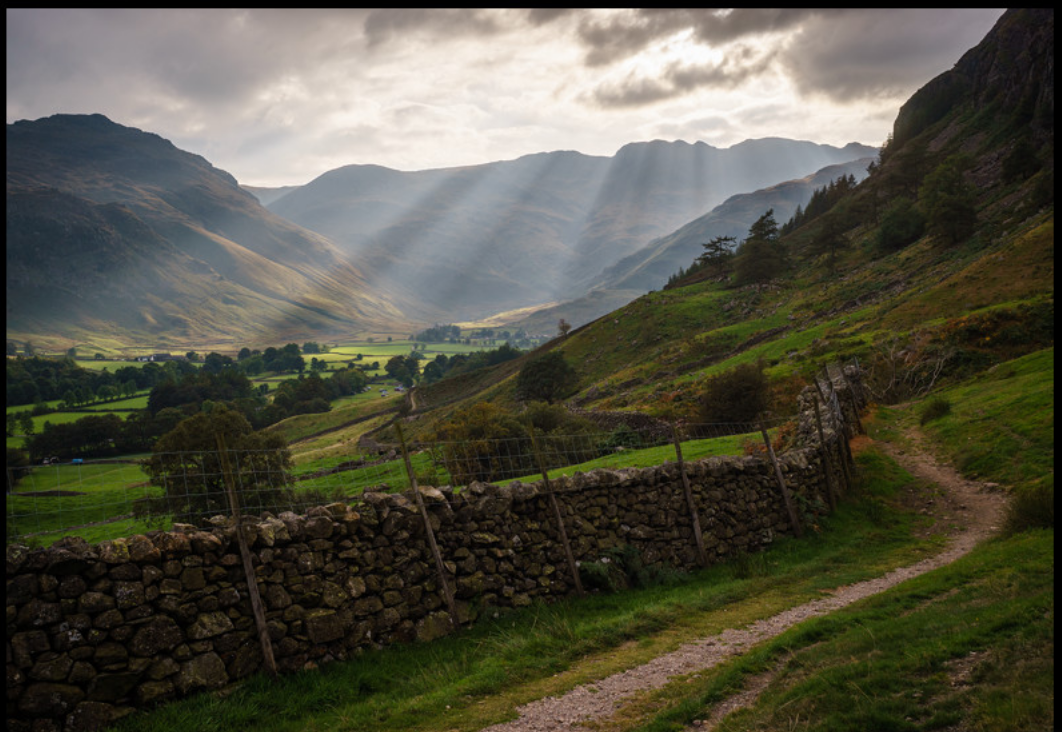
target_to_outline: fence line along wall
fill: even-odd
[[[233,522],[220,516],[209,531],[188,525],[93,545],[68,537],[43,550],[13,545],[7,547],[8,727],[14,730],[96,730],[137,708],[223,686],[260,670],[264,661]],[[244,531],[264,609],[264,621],[278,671],[292,672],[394,642],[430,641],[473,619],[478,607],[518,607],[566,596],[576,587],[544,482],[503,485],[475,483],[462,491],[420,487],[457,616],[452,617],[414,494],[367,493],[360,502],[317,507],[302,515],[247,517]],[[549,479],[576,562],[596,561],[609,549],[630,544],[648,561],[691,569],[700,563],[683,476],[676,462],[649,468],[596,471]],[[794,531],[772,463],[763,457],[712,457],[683,463],[709,562],[761,548]],[[778,456],[779,469],[804,521],[824,511],[843,482],[847,425],[836,406],[851,399],[856,373],[825,387],[826,404],[811,387],[801,395],[800,447]],[[815,422],[815,404],[820,403],[821,434]],[[862,406],[856,396],[853,414]]]

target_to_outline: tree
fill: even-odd
[[[77,351],[76,347],[71,346],[66,352],[67,357],[73,359],[77,359]]]
[[[525,401],[543,401],[550,403],[568,396],[575,390],[579,376],[560,351],[552,351],[529,362],[519,371],[516,386],[517,397]]]
[[[397,355],[389,359],[384,369],[387,374],[405,386],[412,386],[419,371],[418,360],[405,356]]]
[[[562,317],[558,322],[558,331],[560,336],[565,337],[568,333],[572,326]]]
[[[911,199],[902,196],[895,199],[883,213],[877,237],[877,247],[881,252],[886,253],[897,251],[920,239],[925,229],[925,219],[920,209]]]
[[[926,231],[946,246],[956,245],[968,238],[976,229],[975,189],[965,180],[964,171],[969,162],[959,156],[953,156],[927,176],[919,192],[919,199],[926,216]]]
[[[849,242],[840,225],[839,217],[834,214],[823,217],[821,225],[811,242],[809,248],[809,253],[815,256],[825,255],[827,269],[831,274],[835,271],[838,256],[841,251],[849,246]]]
[[[736,244],[736,238],[732,236],[717,236],[706,243],[702,243],[703,252],[696,261],[698,265],[713,268],[721,268],[728,264],[733,257]]]
[[[20,480],[26,475],[29,464],[29,458],[27,454],[24,450],[12,447],[7,447],[7,455],[6,468],[8,477],[7,486],[7,492],[11,492],[17,485]],[[13,533],[10,529],[9,525],[8,533],[9,541]]]
[[[201,523],[205,518],[220,513],[229,513],[226,478],[227,472],[245,513],[277,512],[291,508],[292,458],[285,441],[279,434],[254,432],[244,415],[218,403],[210,413],[201,413],[184,420],[158,440],[144,468],[152,483],[164,490],[164,495],[147,503],[147,512],[156,517],[171,516],[175,522]],[[225,453],[221,452],[219,443],[224,443]]]
[[[748,236],[737,251],[735,259],[735,284],[742,285],[766,282],[781,275],[787,264],[786,255],[779,241],[779,230],[773,215],[773,208],[769,210],[750,226]]]
[[[211,352],[205,357],[202,369],[202,373],[207,373],[216,374],[227,368],[232,367],[234,363],[231,357],[222,355],[215,352]]]
[[[1029,138],[1026,136],[1021,138],[1003,161],[1002,168],[1002,176],[1005,181],[1010,182],[1022,181],[1036,173],[1042,167]]]
[[[185,357],[189,362],[194,363],[199,360],[199,355],[195,350],[191,350],[185,353]]]
[[[730,370],[709,378],[705,384],[700,398],[699,421],[708,424],[727,424],[733,427],[734,432],[748,431],[748,425],[755,423],[759,415],[767,410],[769,397],[767,377],[764,372],[764,363],[743,363]]]

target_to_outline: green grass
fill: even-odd
[[[685,685],[682,701],[647,724],[624,727],[649,732],[677,729],[676,724],[704,717],[713,705],[741,688],[744,677],[776,667],[778,671],[753,708],[734,713],[721,728],[731,732],[768,729],[795,729],[820,731],[958,729],[1028,731],[1053,729],[1053,531],[1036,531],[986,543],[955,563],[912,579],[888,592],[796,627],[721,671],[706,674]]]
[[[86,405],[84,408],[95,412],[139,410],[147,409],[148,404],[149,392],[145,391],[140,395],[114,401],[110,401],[103,403]]]
[[[75,465],[67,463],[62,465],[40,466],[32,469],[19,482],[15,492],[6,494],[5,505],[8,542],[13,541],[16,537],[29,535],[38,543],[46,545],[65,535],[78,535],[94,541],[125,536],[147,530],[146,523],[123,519],[132,513],[134,500],[151,495],[158,495],[159,489],[146,485],[147,477],[138,465],[122,463],[90,463]],[[101,523],[107,525],[74,530],[70,527]]]
[[[649,467],[677,461],[677,455],[673,443],[635,450],[625,450],[612,453],[596,459],[560,468],[553,468],[548,471],[550,477],[567,476],[600,468],[612,469]],[[714,438],[686,441],[682,443],[683,460],[687,461],[716,456],[743,454],[745,442],[752,441],[762,445],[762,438],[758,432]],[[541,473],[517,478],[524,482],[534,482],[541,479]],[[504,485],[518,479],[498,481],[498,485]]]
[[[1033,484],[1053,476],[1054,439],[1053,426],[1053,347],[999,365],[961,384],[940,390],[937,396],[948,400],[952,406],[949,413],[926,424],[923,429],[938,442],[950,459],[965,475],[989,480],[1015,487]]]
[[[399,491],[408,489],[410,485],[401,457],[388,462],[301,481],[297,485],[300,490],[315,489],[327,492],[343,492],[348,496],[354,496],[369,488],[384,485],[390,490]],[[619,451],[589,461],[549,470],[549,477],[568,476],[601,468],[613,469],[649,467],[677,461],[674,445],[669,443],[661,446]],[[759,442],[761,438],[759,432],[682,442],[683,460],[693,460],[713,456],[742,454],[746,441],[753,440]],[[419,483],[434,485],[450,485],[452,480],[444,465],[433,458],[431,451],[414,451],[410,456],[411,465]],[[332,467],[360,456],[342,455],[298,463],[294,474],[301,476]],[[531,483],[541,480],[541,473],[534,473],[518,477],[494,481],[495,485],[506,485],[516,480]]]

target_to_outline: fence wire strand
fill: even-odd
[[[7,542],[30,541],[48,543],[68,533],[77,533],[92,542],[159,529],[170,529],[175,522],[207,528],[230,514],[222,456],[216,452],[166,453],[124,460],[90,460],[8,469],[6,512]],[[671,425],[562,434],[535,430],[536,453],[530,435],[411,444],[411,465],[419,485],[450,486],[458,491],[477,481],[501,484],[517,480],[527,483],[540,481],[543,466],[551,477],[602,468],[615,470],[676,462]],[[292,467],[272,453],[228,450],[228,461],[241,511],[245,516],[288,511],[302,514],[313,506],[340,501],[349,502],[365,492],[401,492],[411,486],[397,445],[385,445],[382,453],[352,455],[315,469]],[[685,461],[715,455],[743,455],[763,449],[759,423],[675,424]],[[776,436],[784,432],[795,416],[768,418],[764,424]],[[833,412],[840,413],[833,393]]]

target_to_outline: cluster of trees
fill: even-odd
[[[147,363],[140,366],[122,366],[113,371],[81,368],[70,356],[64,358],[18,357],[8,360],[6,376],[6,406],[35,404],[62,399],[68,408],[132,395],[141,390],[151,388],[167,380],[176,380],[200,370],[215,374],[230,368],[236,368],[251,377],[265,372],[302,373],[307,367],[297,344],[290,343],[280,348],[271,347],[262,351],[243,348],[235,359],[213,352],[202,358],[202,366],[198,368],[192,364],[200,359],[197,353],[189,352],[190,359]],[[303,345],[304,352],[322,353],[325,349],[315,343],[310,342]]]
[[[820,189],[815,189],[806,207],[798,206],[792,217],[780,229],[780,235],[785,235],[810,222],[824,214],[849,195],[856,187],[857,183],[853,175],[839,177]]]
[[[895,252],[928,234],[940,246],[954,246],[968,239],[977,228],[976,191],[965,175],[972,163],[963,155],[952,156],[933,168],[928,165],[925,151],[915,147],[903,151],[903,160],[892,159],[890,165],[873,165],[870,172],[877,185],[866,197],[852,196],[858,186],[853,175],[843,176],[815,191],[806,207],[798,207],[792,218],[781,227],[775,220],[773,209],[766,211],[750,228],[747,237],[736,245],[734,237],[718,237],[702,245],[705,250],[688,269],[682,269],[669,279],[667,286],[673,286],[697,272],[710,269],[714,274],[730,276],[735,286],[766,282],[784,275],[792,265],[792,254],[781,237],[799,229],[810,230],[802,256],[822,259],[828,271],[834,272],[843,251],[853,245],[846,232],[859,222],[870,219],[879,224],[874,244],[881,253]],[[1019,146],[1006,160],[1006,174],[1016,179],[1037,172],[1037,161]],[[889,202],[883,209],[877,201],[882,196]]]
[[[306,363],[300,352],[299,346],[294,343],[290,343],[280,348],[269,347],[262,351],[245,347],[238,352],[235,364],[246,373],[252,376],[267,372],[290,373],[302,373],[306,367]],[[217,359],[225,365],[233,365],[230,357],[221,356]],[[214,356],[218,354],[208,354],[207,360]]]
[[[85,416],[73,422],[56,424],[45,423],[43,431],[27,438],[25,451],[33,463],[52,457],[58,457],[65,460],[77,457],[107,457],[149,450],[156,439],[172,429],[187,416],[184,412],[170,408],[155,416],[144,410],[139,410],[128,415],[124,420],[115,413]]]
[[[69,406],[79,406],[97,401],[132,395],[139,390],[149,388],[166,379],[196,370],[194,366],[180,360],[161,363],[149,362],[141,366],[123,366],[114,371],[86,369],[79,366],[69,357],[59,359],[35,357],[19,357],[7,360],[6,383],[6,406],[35,404],[62,399]]]
[[[450,419],[437,424],[429,439],[438,445],[433,459],[446,470],[455,484],[468,484],[474,481],[495,481],[536,474],[543,465],[549,469],[587,461],[611,451],[596,426],[588,420],[574,416],[563,406],[535,402],[528,404],[522,413],[516,413],[489,402],[481,402],[457,411]]]
[[[168,379],[152,388],[148,398],[147,410],[154,415],[166,408],[175,407],[188,407],[193,411],[198,411],[204,401],[224,402],[242,398],[250,398],[256,395],[257,389],[245,374],[235,369],[224,369],[220,371],[199,370],[184,375],[179,379]]]
[[[144,468],[153,484],[163,489],[161,497],[150,499],[138,508],[139,513],[155,516],[171,516],[175,522],[196,522],[207,516],[229,512],[227,492],[230,487],[237,492],[242,509],[251,515],[271,510],[276,513],[293,507],[292,474],[293,461],[285,441],[280,435],[255,431],[251,423],[238,411],[219,405],[209,411],[200,413],[183,420],[157,442]]]
[[[435,358],[424,365],[422,373],[422,383],[429,384],[434,383],[446,377],[469,372],[478,369],[499,364],[519,357],[524,352],[506,343],[496,349],[468,354],[458,354],[448,357],[444,354],[438,354]]]
[[[326,379],[316,372],[311,372],[308,376],[282,381],[276,390],[272,402],[257,415],[256,424],[263,426],[275,423],[290,416],[299,414],[327,412],[331,409],[330,402],[335,399],[360,393],[368,385],[368,378],[361,369],[348,367],[334,372]]]
[[[461,330],[459,326],[450,324],[437,324],[411,336],[410,340],[421,342],[457,342],[461,335]]]
[[[282,382],[271,403],[265,396],[265,389],[254,385],[246,374],[233,367],[214,372],[200,370],[167,379],[153,387],[148,398],[148,409],[135,411],[124,420],[116,414],[90,415],[70,423],[60,424],[47,423],[39,434],[30,436],[25,445],[30,457],[35,462],[53,456],[68,459],[74,457],[106,457],[123,453],[149,450],[158,438],[173,430],[183,419],[221,407],[238,412],[254,429],[261,429],[295,414],[330,411],[330,400],[362,391],[369,381],[362,370],[349,367],[335,372],[326,380],[316,373]],[[9,419],[9,431],[14,426]]]

